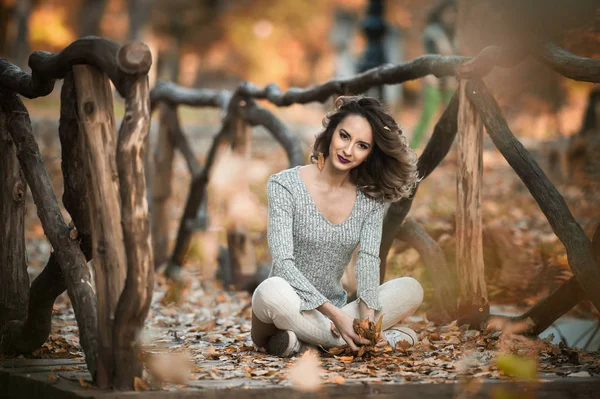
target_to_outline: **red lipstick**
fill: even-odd
[[[350,161],[339,155],[337,155],[338,159],[341,163],[349,163]]]

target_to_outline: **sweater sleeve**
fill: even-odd
[[[357,283],[357,299],[364,301],[368,308],[376,310],[380,310],[381,306],[379,298],[380,272],[380,260],[379,255],[382,232],[382,228],[385,203],[379,202],[376,206],[367,216],[363,224],[360,235],[360,246],[355,267]]]
[[[301,299],[300,311],[314,309],[328,301],[301,272],[296,266],[293,251],[293,195],[286,187],[271,177],[268,182],[268,217],[267,236],[269,249],[272,257],[272,267],[270,275],[280,277],[287,281],[295,290]]]

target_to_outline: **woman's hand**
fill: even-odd
[[[341,309],[333,316],[332,320],[341,336],[348,345],[353,351],[358,351],[359,349],[357,345],[365,345],[370,343],[370,341],[364,338],[362,338],[354,332],[353,321],[354,323],[354,318],[342,310]]]

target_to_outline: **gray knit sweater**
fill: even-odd
[[[379,280],[379,250],[382,232],[382,223],[384,211],[384,202],[370,197],[358,190],[356,201],[349,218],[339,224],[333,224],[319,211],[299,174],[299,166],[272,175],[268,181],[268,243],[272,258],[271,277],[276,276],[283,278],[293,287],[301,299],[301,311],[314,309],[328,301],[339,307],[345,306],[347,299],[347,294],[341,284],[341,279],[356,247],[360,245],[355,267],[358,286],[357,291],[357,298],[365,302],[370,309],[381,310],[378,294]]]

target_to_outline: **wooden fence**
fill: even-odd
[[[66,289],[73,304],[88,368],[98,386],[132,389],[135,376],[142,376],[137,334],[143,327],[152,294],[154,266],[168,260],[167,275],[176,278],[181,270],[199,210],[206,201],[206,188],[219,146],[227,141],[235,153],[249,156],[249,126],[263,125],[286,150],[290,166],[304,164],[300,143],[274,115],[257,104],[256,100],[266,100],[277,106],[323,102],[336,95],[358,94],[385,84],[398,84],[432,74],[437,77],[456,76],[460,79],[459,89],[440,118],[418,162],[418,174],[424,180],[446,156],[458,132],[457,277],[448,271],[441,249],[414,220],[405,220],[415,196],[393,204],[385,215],[381,248],[381,280],[385,279],[386,257],[395,239],[406,240],[420,252],[433,277],[436,307],[448,318],[480,328],[490,314],[483,272],[481,229],[482,134],[484,129],[532,194],[565,247],[574,277],[523,315],[509,321],[528,321],[530,333],[537,334],[583,299],[588,299],[600,310],[600,234],[597,230],[591,243],[570,213],[563,198],[510,130],[497,103],[481,79],[495,67],[511,67],[531,55],[567,78],[600,83],[600,60],[578,57],[550,43],[538,43],[526,52],[489,47],[475,57],[426,55],[402,65],[386,65],[346,79],[334,79],[310,88],[281,91],[275,84],[260,88],[246,82],[231,92],[186,89],[164,82],[148,92],[147,74],[151,61],[147,46],[137,42],[122,46],[101,38],[82,38],[56,54],[35,51],[30,57],[31,75],[0,59],[0,159],[2,163],[0,223],[9,227],[0,241],[0,340],[3,352],[29,353],[46,341],[50,330],[52,303]],[[62,144],[63,202],[73,221],[69,226],[63,219],[31,129],[28,113],[18,95],[33,98],[50,94],[56,79],[63,79],[59,136]],[[172,254],[168,255],[166,236],[166,201],[171,193],[168,185],[154,184],[151,246],[144,161],[150,113],[159,108],[161,128],[154,156],[156,181],[170,181],[174,148],[182,152],[193,178]],[[220,107],[225,113],[204,165],[199,164],[178,121],[176,107],[183,105]],[[26,183],[31,189],[42,225],[54,249],[44,270],[29,288],[24,255],[23,212]],[[241,279],[241,265],[253,254],[243,231],[233,229],[227,234],[235,281]],[[126,113],[117,137],[108,78],[126,101]],[[85,262],[93,259],[96,293]]]

